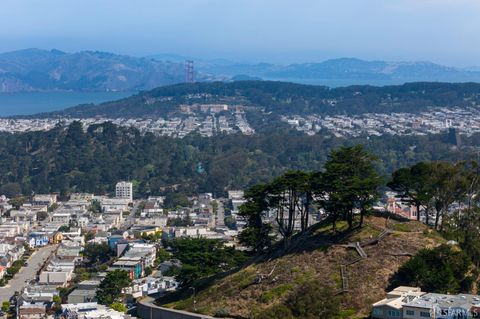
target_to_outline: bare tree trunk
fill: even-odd
[[[438,230],[438,225],[442,209],[437,207],[435,208],[436,212],[435,221],[434,229],[437,230]]]
[[[364,219],[364,216],[366,212],[364,208],[361,209],[360,220],[360,229],[363,225]]]
[[[429,213],[430,209],[428,205],[425,210],[426,214],[426,225],[429,226]]]
[[[308,227],[309,216],[310,200],[310,194],[307,193],[306,196],[305,200],[305,204],[303,205],[302,214],[302,234]]]

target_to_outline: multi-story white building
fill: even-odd
[[[115,194],[116,198],[128,199],[129,201],[133,201],[133,184],[130,182],[121,181],[123,182],[118,182],[116,185]]]

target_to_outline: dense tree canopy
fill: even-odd
[[[305,85],[285,82],[271,81],[236,81],[228,83],[220,82],[207,82],[191,84],[182,84],[160,87],[122,100],[104,103],[100,105],[81,105],[62,112],[56,112],[52,115],[62,114],[75,117],[94,117],[99,115],[111,117],[140,117],[163,116],[173,111],[182,103],[223,103],[227,102],[237,105],[241,104],[257,106],[282,114],[316,113],[323,114],[350,114],[373,113],[409,112],[414,113],[424,111],[431,105],[442,106],[470,106],[472,102],[478,102],[478,93],[480,85],[476,83],[408,83],[401,85],[377,87],[366,85],[332,88],[324,86]],[[145,103],[146,100],[156,101],[153,103]],[[335,101],[335,107],[332,107],[331,101]]]
[[[445,217],[447,217],[451,207],[455,202],[462,202],[469,198],[469,203],[472,204],[472,199],[477,191],[479,186],[478,179],[477,164],[471,161],[470,164],[475,165],[475,169],[463,162],[451,163],[443,161],[436,161],[432,162],[421,162],[409,167],[399,169],[393,173],[391,181],[386,185],[398,193],[398,197],[404,202],[416,206],[417,212],[421,212],[421,208],[424,208],[426,224],[430,224],[429,216],[431,212],[435,213],[434,225],[436,229],[442,228],[441,220]],[[418,213],[416,218],[420,219],[420,213]]]
[[[194,280],[228,270],[244,262],[248,258],[245,254],[231,247],[225,247],[223,242],[219,240],[200,238],[179,238],[167,242],[167,245],[172,249],[173,257],[181,261],[182,265],[177,279],[184,285],[191,284]]]
[[[451,293],[468,292],[470,288],[471,280],[469,276],[469,271],[471,263],[467,254],[463,251],[457,248],[446,245],[443,245],[436,248],[422,250],[416,255],[404,264],[398,271],[392,282],[394,286],[402,285],[420,287],[424,291],[440,293]]]
[[[398,197],[404,202],[408,203],[415,206],[417,212],[419,212],[422,206],[427,206],[430,199],[430,194],[429,187],[431,183],[428,181],[431,175],[431,166],[427,163],[421,162],[412,166],[399,169],[392,174],[392,178],[387,184],[387,186],[398,193]],[[420,214],[417,213],[417,219],[420,220]]]
[[[122,301],[122,289],[127,287],[131,285],[131,279],[127,271],[117,269],[111,272],[108,272],[106,277],[102,281],[99,286],[96,294],[99,304],[110,305],[116,302]]]
[[[267,182],[288,170],[318,171],[322,168],[330,151],[342,145],[355,145],[360,143],[379,157],[378,170],[380,174],[386,175],[401,167],[414,164],[419,161],[468,159],[471,155],[469,149],[456,150],[446,143],[442,135],[393,137],[388,135],[379,137],[343,139],[320,134],[313,136],[282,130],[270,130],[251,136],[233,135],[204,138],[194,135],[181,139],[166,137],[157,137],[152,134],[141,135],[137,130],[116,127],[109,123],[91,126],[85,133],[77,122],[67,128],[57,127],[47,132],[33,132],[18,134],[0,133],[0,192],[13,196],[21,194],[28,196],[34,193],[58,192],[64,194],[71,192],[94,192],[99,194],[113,192],[115,183],[120,180],[133,180],[135,196],[160,195],[171,189],[190,194],[197,192],[212,192],[216,195],[223,195],[226,189],[246,188],[255,184]],[[474,145],[480,142],[479,136],[464,138],[465,145]],[[197,169],[199,164],[203,167],[202,172]]]
[[[323,172],[321,172],[318,179],[315,183],[314,193],[320,196],[319,204],[322,206],[332,219],[335,229],[335,222],[340,215],[348,222],[350,230],[353,226],[355,209],[360,212],[360,227],[362,226],[364,217],[379,198],[378,190],[383,181],[376,171],[374,164],[377,158],[370,153],[366,151],[362,145],[358,145],[351,147],[342,147],[331,152]]]
[[[355,212],[358,212],[360,217],[359,226],[362,227],[364,216],[371,210],[373,205],[379,199],[379,188],[382,183],[382,179],[377,173],[374,164],[377,159],[360,145],[349,147],[343,147],[332,151],[326,164],[322,171],[310,173],[299,171],[289,171],[278,177],[268,184],[259,184],[249,189],[245,194],[246,203],[240,207],[240,215],[244,217],[247,223],[246,227],[239,237],[240,241],[251,248],[256,252],[262,252],[270,246],[272,241],[271,229],[275,229],[283,239],[286,248],[292,236],[297,232],[301,234],[307,231],[309,225],[309,216],[314,205],[323,208],[332,222],[334,230],[337,219],[343,219],[347,221],[350,229],[354,228]],[[267,221],[273,213],[275,221],[273,225]]]
[[[186,195],[182,193],[172,192],[174,191],[168,191],[167,193],[166,191],[164,203],[165,208],[174,209],[178,207],[186,207],[190,206],[191,203]]]
[[[92,264],[97,264],[104,263],[109,260],[112,255],[112,253],[109,247],[106,243],[96,244],[98,243],[89,243],[91,244],[86,244],[84,249],[83,252],[84,257]]]

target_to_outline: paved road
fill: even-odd
[[[224,213],[224,208],[223,199],[217,199],[218,207],[216,218],[216,227],[223,227],[225,226],[224,221],[225,216]]]
[[[136,200],[138,201],[135,201],[132,209],[131,210],[129,215],[125,217],[125,220],[121,228],[121,230],[123,230],[125,231],[129,229],[133,226],[135,222],[136,214],[139,213],[139,207],[142,202],[141,200]]]
[[[53,253],[57,246],[58,245],[52,245],[50,246],[42,247],[31,256],[28,261],[28,266],[22,267],[20,271],[8,282],[7,286],[0,288],[0,303],[8,300],[14,295],[15,291],[21,291],[28,283],[25,281],[30,281],[35,279],[37,272],[49,257]]]

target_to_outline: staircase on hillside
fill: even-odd
[[[355,248],[358,253],[362,258],[366,258],[368,257],[367,255],[361,246],[359,242],[356,242],[355,244]]]

